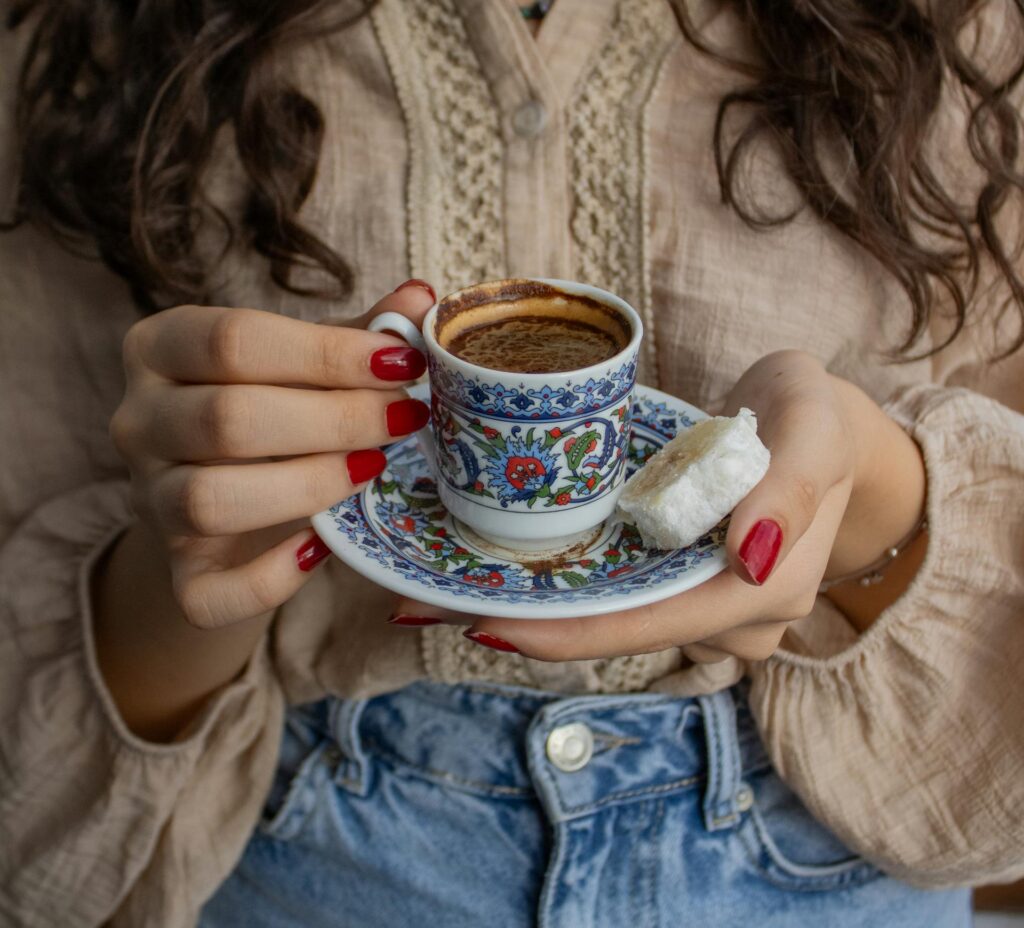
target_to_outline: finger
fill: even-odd
[[[388,622],[401,627],[420,627],[443,623],[463,625],[470,625],[477,617],[462,613],[455,612],[407,598],[397,598],[393,610]]]
[[[776,651],[788,625],[786,622],[766,622],[740,626],[718,634],[686,647],[684,651],[689,656],[690,649],[697,649],[709,655],[721,655],[717,660],[733,657],[749,662],[766,660]]]
[[[122,416],[119,438],[121,447],[135,448],[166,461],[193,462],[357,450],[382,445],[420,429],[429,419],[429,406],[398,391],[364,390],[323,391],[261,385],[187,386],[158,383],[149,388],[139,402],[144,408],[130,421]]]
[[[771,463],[765,476],[733,510],[726,542],[731,567],[740,578],[753,585],[762,585],[811,525],[826,492],[847,477],[849,467],[844,430],[831,403],[826,400],[798,399],[774,416],[763,439],[771,452]]]
[[[732,654],[705,645],[701,643],[693,643],[682,646],[681,649],[684,655],[695,664],[712,664],[721,663],[732,658]]]
[[[305,527],[243,565],[218,570],[208,569],[198,561],[183,555],[181,549],[171,558],[175,597],[189,623],[200,628],[218,628],[267,613],[290,599],[313,576],[312,569],[325,560],[330,551],[315,534]]]
[[[705,639],[730,627],[756,619],[760,607],[756,593],[727,570],[690,591],[654,604],[606,615],[550,620],[521,620],[489,617],[477,620],[471,629],[501,639],[531,658],[549,661],[593,659],[655,652]]]
[[[428,282],[420,279],[410,279],[402,284],[375,304],[366,314],[346,323],[333,317],[323,321],[327,324],[336,325],[346,325],[358,328],[366,328],[373,318],[386,312],[396,312],[405,316],[419,328],[426,314],[437,301],[436,293]]]
[[[140,357],[145,366],[168,379],[186,383],[299,384],[331,388],[384,388],[417,379],[426,369],[423,355],[392,334],[367,332],[360,329],[318,325],[262,311],[237,308],[182,306],[162,312],[136,325],[125,347],[126,356]],[[423,291],[410,289],[381,302],[402,304],[409,313],[419,313],[429,298]]]
[[[346,454],[336,453],[307,455],[278,462],[203,466],[187,465],[169,468],[156,478],[151,489],[150,511],[168,534],[213,537],[238,534],[312,516],[350,495],[382,472],[386,464],[385,455],[378,449],[367,449]]]

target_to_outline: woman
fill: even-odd
[[[504,0],[382,0],[366,13],[357,3],[62,4],[23,0],[10,10],[4,83],[4,307],[3,598],[0,913],[22,925],[408,925],[430,913],[442,925],[614,925],[687,916],[695,923],[967,925],[970,883],[1024,874],[1020,665],[1024,652],[1022,351],[1020,99],[1024,12],[1019,2],[892,3],[557,0],[539,25]],[[640,379],[710,410],[753,407],[774,457],[768,476],[732,515],[727,573],[657,607],[602,618],[529,624],[472,615],[467,639],[451,616],[389,596],[331,559],[304,520],[380,473],[379,445],[422,426],[426,410],[400,390],[423,372],[423,358],[392,336],[362,332],[369,307],[421,317],[440,289],[517,274],[583,279],[619,293],[643,313],[648,331]],[[593,756],[580,768],[556,746],[568,733],[590,741]],[[883,567],[883,582],[864,588],[856,580]]]

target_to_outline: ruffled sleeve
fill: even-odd
[[[903,390],[886,408],[923,450],[928,480],[929,545],[926,560],[904,595],[852,644],[829,656],[783,651],[752,669],[751,703],[775,766],[813,813],[853,849],[888,872],[917,885],[934,886],[1008,881],[1024,876],[1024,434],[1024,416],[981,394],[960,387],[926,386]]]
[[[34,928],[93,926],[106,923],[134,928],[193,926],[200,906],[232,869],[255,823],[273,773],[284,703],[262,646],[239,678],[213,698],[182,740],[165,746],[143,742],[126,730],[103,683],[93,650],[89,594],[91,568],[132,519],[125,482],[98,483],[58,497],[36,509],[0,549],[0,732],[0,922]]]

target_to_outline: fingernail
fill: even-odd
[[[317,535],[313,534],[296,552],[296,557],[299,569],[305,572],[311,571],[332,553],[328,547]]]
[[[386,381],[402,381],[415,380],[423,374],[426,368],[426,359],[422,352],[412,347],[389,347],[377,350],[370,356],[370,368],[373,375],[379,379]]]
[[[379,475],[385,468],[387,460],[383,452],[377,449],[351,451],[347,456],[346,463],[351,482],[356,485],[369,481]]]
[[[433,287],[425,280],[415,278],[406,281],[395,288],[395,292],[411,287],[417,287],[423,289],[430,295],[432,302],[437,303],[437,297]]]
[[[739,552],[739,557],[754,582],[759,585],[763,584],[770,574],[776,562],[782,543],[782,530],[774,520],[761,520],[752,527],[741,546]]]
[[[408,627],[417,627],[441,624],[441,620],[436,618],[399,614],[391,617],[388,621],[391,624]]]
[[[467,630],[462,634],[468,639],[476,643],[485,647],[504,652],[517,653],[521,653],[516,646],[496,636],[481,631]]]
[[[425,426],[430,417],[430,409],[426,404],[416,399],[408,398],[391,403],[386,408],[387,429],[390,436],[406,435],[416,431]]]

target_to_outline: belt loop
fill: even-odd
[[[368,790],[366,773],[367,769],[366,757],[362,748],[359,730],[360,719],[367,703],[366,699],[333,699],[331,703],[329,726],[339,752],[333,778],[335,784],[361,797],[366,795]]]
[[[711,832],[734,826],[740,821],[741,811],[737,804],[737,795],[742,785],[742,770],[736,726],[736,708],[730,691],[725,689],[713,694],[697,697],[703,713],[707,753],[708,774],[703,804],[703,812],[706,829]]]

